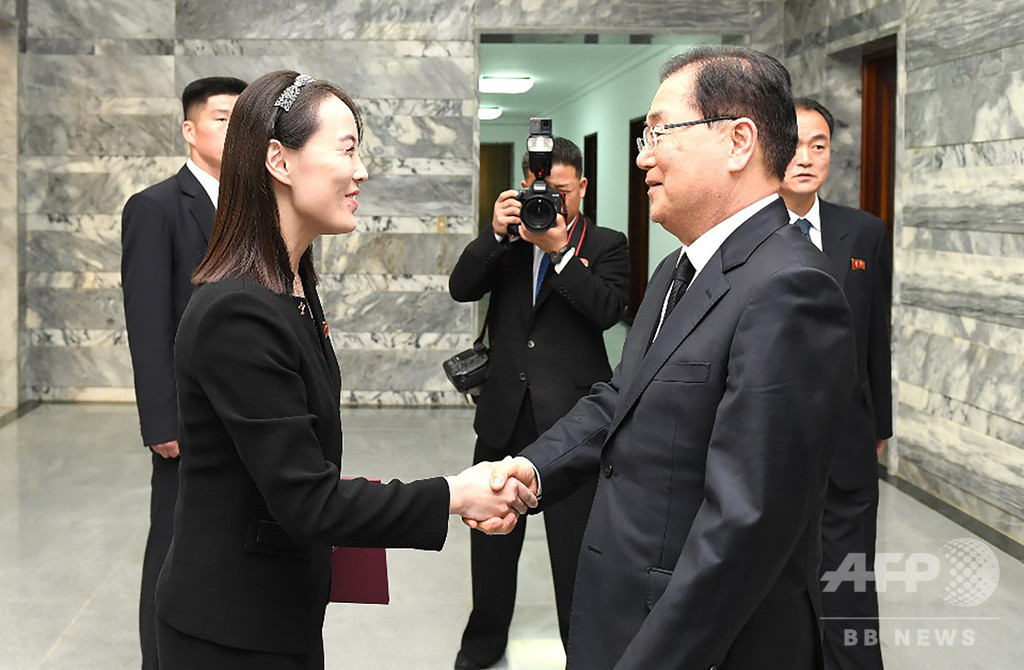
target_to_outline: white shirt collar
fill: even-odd
[[[810,222],[812,227],[820,232],[821,228],[820,201],[816,194],[813,203],[810,209],[805,215],[801,216],[788,209],[791,224],[795,223],[798,219],[802,218]]]
[[[186,162],[186,165],[190,171],[197,179],[208,195],[215,208],[218,206],[219,182],[216,178],[206,172],[195,163],[190,157]]]
[[[690,244],[682,246],[677,264],[685,252],[695,269],[695,277],[700,273],[702,269],[729,236],[749,218],[775,200],[779,198],[778,193],[773,193],[751,204],[725,219],[704,233]]]

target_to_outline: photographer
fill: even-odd
[[[540,171],[549,187],[561,193],[561,211],[546,230],[531,220],[531,227],[521,224],[519,190],[504,191],[495,202],[492,226],[466,247],[451,274],[449,286],[452,297],[459,302],[477,301],[489,292],[490,374],[479,395],[474,426],[477,435],[473,463],[516,454],[570,410],[593,384],[612,377],[602,333],[620,319],[626,306],[629,263],[626,238],[621,232],[598,227],[580,213],[580,201],[586,195],[587,180],[582,174],[582,156],[578,147],[567,139],[555,137],[549,154],[540,157],[550,162]],[[510,536],[492,537],[474,531],[471,536],[473,607],[455,664],[456,669],[487,668],[503,656],[514,607],[518,561],[526,527],[525,515]],[[562,642],[566,642],[577,560],[597,479],[547,510],[545,522]],[[523,157],[524,189],[534,184],[538,155],[530,151]]]

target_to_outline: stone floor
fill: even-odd
[[[127,405],[43,405],[0,428],[0,669],[110,669],[139,667],[136,631],[137,589],[147,521],[149,458],[139,445],[135,408]],[[884,482],[880,510],[879,550],[891,554],[890,573],[941,563],[941,572],[909,593],[907,580],[891,579],[881,598],[882,617],[881,640],[886,667],[894,670],[934,668],[1013,670],[1024,668],[1024,565],[995,548],[1000,580],[992,596],[976,607],[955,607],[942,601],[950,581],[946,542],[976,536]],[[391,605],[330,605],[324,632],[328,669],[450,669],[470,605],[468,531],[453,520],[445,549],[440,553],[389,551]],[[470,410],[360,410],[343,411],[346,434],[345,473],[404,479],[458,471],[469,462],[473,439]],[[562,669],[564,660],[558,638],[541,518],[531,518],[520,571],[520,590],[507,658],[496,667],[508,670]]]

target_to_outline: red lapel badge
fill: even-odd
[[[866,264],[864,260],[855,258],[851,258],[851,270],[866,270]]]
[[[580,262],[585,266],[583,267],[589,267],[589,263],[588,259],[581,257],[579,258]]]
[[[328,324],[325,319],[322,323],[324,337],[325,339],[329,337],[329,328]]]

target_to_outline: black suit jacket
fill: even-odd
[[[198,287],[182,319],[175,348],[175,368],[181,412],[180,439],[180,483],[173,539],[157,588],[157,617],[186,634],[238,648],[283,653],[306,653],[317,646],[329,592],[331,545],[440,549],[446,538],[449,496],[444,478],[383,485],[360,479],[341,481],[342,432],[339,409],[341,381],[335,354],[323,331],[323,315],[315,291],[307,289],[316,322],[298,311],[293,297],[275,295],[251,279],[232,279]]]
[[[578,567],[568,651],[569,669],[623,669],[783,668],[790,670],[814,667],[820,597],[819,575],[821,506],[840,415],[852,395],[855,357],[850,311],[828,260],[790,225],[784,203],[776,199],[735,230],[696,277],[648,349],[677,256],[675,251],[655,271],[611,382],[598,384],[569,414],[523,452],[539,469],[545,507],[599,470],[600,477]]]
[[[177,408],[173,364],[174,337],[182,314],[192,293],[191,275],[204,255],[211,235],[215,209],[209,197],[186,165],[176,175],[133,195],[126,203],[122,217],[122,252],[121,271],[125,315],[143,443],[148,446],[177,439]]]
[[[852,310],[857,343],[857,391],[847,413],[844,428],[840,433],[830,478],[840,488],[851,490],[871,485],[877,477],[876,441],[892,436],[892,419],[890,311],[892,270],[884,221],[864,211],[819,200],[823,251],[837,267],[839,280]]]
[[[491,352],[491,373],[479,396],[474,428],[482,442],[497,449],[504,446],[512,433],[524,395],[528,387],[538,431],[544,431],[570,410],[595,382],[609,380],[611,373],[602,333],[620,319],[626,306],[629,263],[626,239],[622,233],[586,221],[586,233],[580,250],[558,274],[552,268],[547,271],[534,307],[531,286],[534,246],[522,240],[497,242],[490,227],[466,247],[449,278],[450,293],[455,300],[463,302],[480,300],[489,291],[494,302],[489,329]]]

